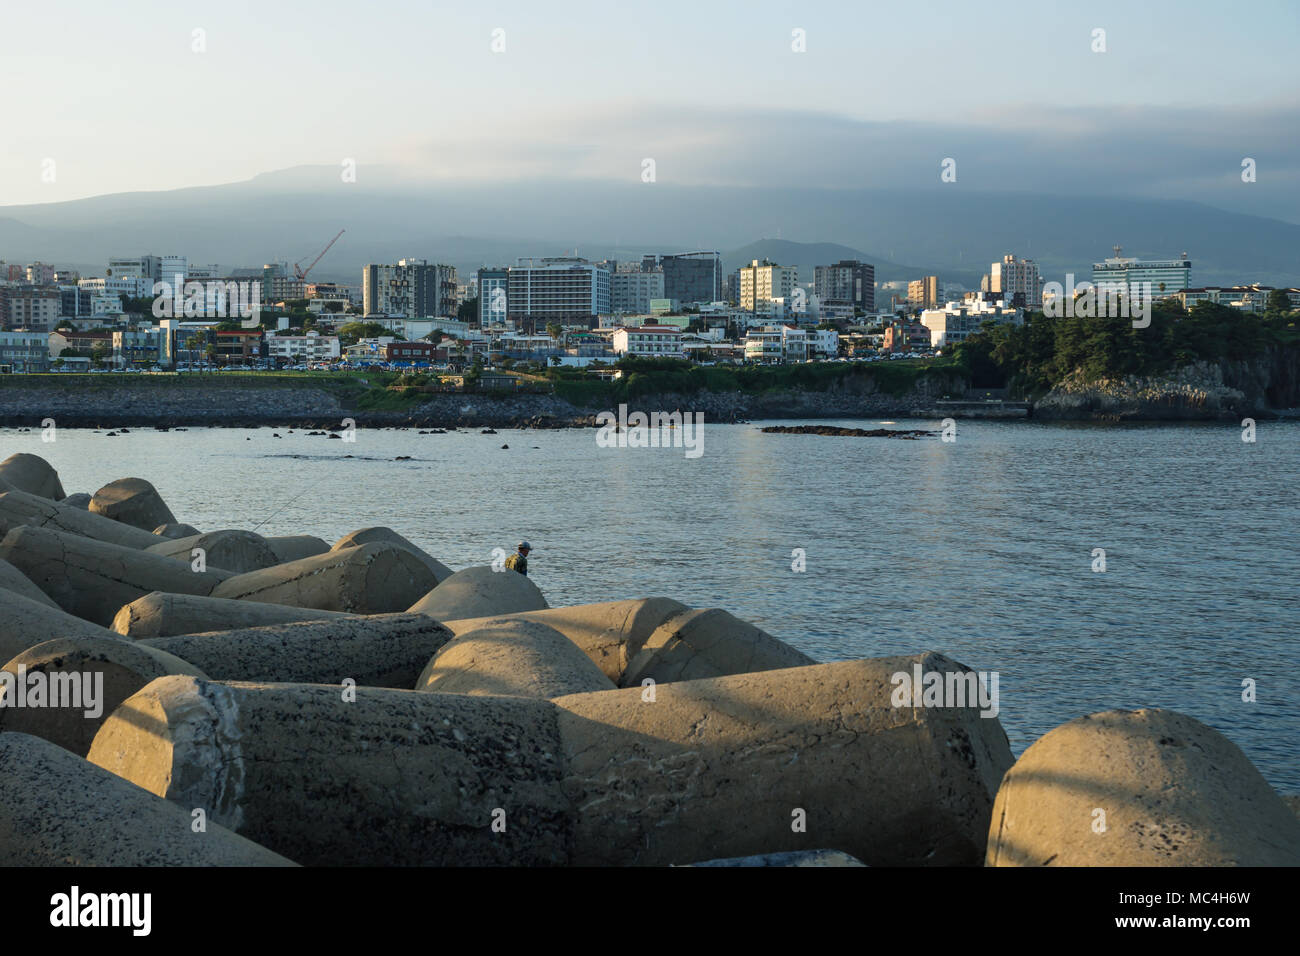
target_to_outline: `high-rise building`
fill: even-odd
[[[816,266],[815,271],[814,291],[820,303],[832,305],[846,304],[855,309],[871,312],[875,310],[874,279],[874,265],[854,260],[842,260],[830,266]]]
[[[402,259],[395,265],[368,264],[363,270],[363,307],[366,314],[386,314],[410,317],[455,316],[457,306],[456,298],[457,276],[454,266],[430,263],[426,260]]]
[[[581,258],[567,257],[538,258],[520,258],[516,266],[509,268],[508,289],[509,318],[527,332],[543,331],[549,323],[570,324],[584,324],[594,328],[599,315],[610,313],[610,274],[605,268]]]
[[[656,269],[652,271],[618,271],[610,273],[610,310],[616,314],[633,314],[642,315],[651,313],[650,304],[652,300],[669,298],[665,292],[665,277],[663,271]]]
[[[937,276],[927,276],[919,280],[911,280],[908,285],[908,301],[911,306],[926,309],[938,308],[941,298],[941,292]]]
[[[188,260],[186,256],[161,256],[160,261],[160,275],[161,281],[177,285],[183,285],[188,276]]]
[[[797,283],[797,269],[793,267],[782,267],[767,260],[754,260],[739,270],[739,305],[742,310],[753,312],[771,312],[774,299],[788,300],[793,296]]]
[[[987,278],[987,289],[982,282],[982,289],[994,294],[1009,306],[1013,305],[1033,309],[1041,308],[1042,302],[1042,282],[1037,265],[1032,259],[1020,259],[1009,253],[999,262],[992,263],[990,272]]]
[[[663,275],[663,297],[676,301],[680,307],[703,304],[721,300],[723,293],[723,279],[721,257],[718,252],[700,251],[659,257],[659,265]]]
[[[1191,263],[1185,251],[1178,259],[1166,260],[1146,260],[1122,257],[1122,247],[1117,244],[1114,248],[1115,256],[1093,265],[1092,280],[1095,285],[1108,284],[1130,286],[1134,283],[1150,282],[1151,295],[1155,297],[1172,296],[1190,287],[1190,273]]]
[[[128,257],[111,257],[104,275],[109,278],[122,278],[133,277],[147,280],[150,286],[162,279],[162,257],[148,255]]]
[[[477,272],[478,304],[478,320],[481,328],[502,327],[507,324],[509,315],[508,298],[509,269],[503,268],[480,268]]]

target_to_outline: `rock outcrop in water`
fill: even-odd
[[[974,686],[970,669],[934,653],[825,664],[721,609],[694,609],[665,597],[552,608],[532,581],[511,571],[472,567],[440,577],[437,558],[388,528],[362,529],[330,547],[314,536],[264,539],[278,563],[245,573],[184,563],[163,521],[145,548],[104,541],[98,513],[80,534],[29,503],[0,513],[10,524],[0,552],[0,651],[9,659],[0,676],[0,850],[9,864],[406,865],[951,865],[1062,862],[1119,864],[1300,863],[1300,825],[1235,747],[1190,718],[1099,715],[1048,733],[1015,764],[1000,723],[973,697],[899,697],[898,675],[929,674],[948,689]],[[51,468],[26,459],[9,495],[61,490]],[[1113,825],[1106,843],[1089,843],[1089,805],[1106,806]],[[208,840],[193,839],[187,823],[196,808],[208,818]],[[95,700],[50,696],[100,686]]]

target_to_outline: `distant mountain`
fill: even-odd
[[[1046,278],[1062,280],[1067,271],[1081,278],[1119,242],[1127,255],[1151,258],[1190,254],[1193,283],[1254,281],[1300,285],[1300,225],[1233,213],[1190,202],[971,192],[950,183],[915,191],[888,191],[675,186],[667,183],[582,181],[436,184],[411,180],[390,169],[362,167],[355,183],[342,183],[335,167],[298,167],[238,183],[161,192],[117,194],[61,203],[0,207],[0,259],[23,263],[36,259],[101,273],[110,255],[185,254],[193,262],[235,267],[274,261],[309,262],[341,227],[346,233],[317,267],[312,277],[359,283],[362,265],[407,256],[451,263],[461,270],[512,262],[517,256],[579,254],[589,258],[637,259],[643,254],[713,249],[725,252],[728,268],[762,255],[799,266],[801,280],[812,279],[811,266],[848,257],[874,262],[879,282],[932,274],[973,287],[992,261],[1007,253],[1036,258]],[[754,236],[780,236],[754,243]]]

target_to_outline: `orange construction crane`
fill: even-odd
[[[341,229],[338,234],[334,237],[316,257],[306,269],[302,269],[299,263],[295,263],[294,269],[296,279],[300,281],[304,281],[309,273],[343,234],[345,230]]]

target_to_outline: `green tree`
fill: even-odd
[[[1282,314],[1292,311],[1290,299],[1286,289],[1279,288],[1269,292],[1266,302],[1265,310],[1267,314]]]
[[[457,306],[457,319],[463,322],[472,323],[477,322],[479,301],[478,297],[467,299]]]

